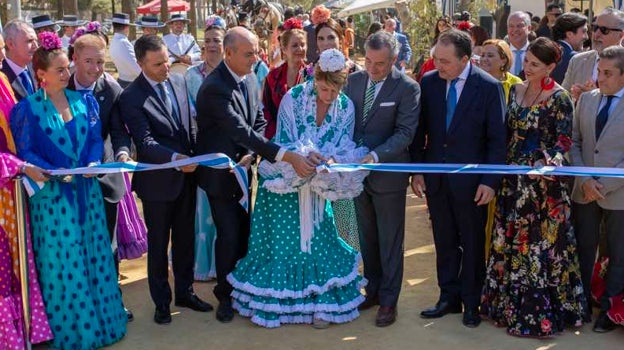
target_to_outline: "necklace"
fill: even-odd
[[[538,94],[535,97],[532,102],[529,106],[525,106],[524,103],[529,91],[530,87],[530,83],[529,82],[526,89],[521,102],[520,105],[524,108],[533,106],[537,100],[541,95],[544,90],[544,88],[542,87]]]

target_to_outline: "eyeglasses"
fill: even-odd
[[[620,32],[624,31],[622,29],[605,27],[606,26],[600,26],[593,24],[592,23],[591,29],[592,27],[592,32],[596,32],[596,30],[600,30],[600,31],[603,35],[607,35],[611,33],[611,31],[615,31]]]

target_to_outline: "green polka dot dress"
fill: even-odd
[[[319,210],[315,212],[315,221],[308,249],[303,249],[300,214],[301,210],[300,195],[296,189],[281,193],[269,190],[266,184],[277,177],[261,173],[260,177],[247,256],[239,261],[234,271],[228,276],[228,280],[233,286],[233,306],[243,316],[251,318],[252,322],[265,327],[274,328],[286,323],[312,323],[315,318],[335,323],[349,322],[359,316],[357,307],[365,299],[359,290],[366,282],[358,273],[359,253],[339,237],[331,201],[319,200],[320,196],[315,193]],[[353,104],[344,94],[340,95],[330,108],[323,124],[319,126],[309,118],[316,110],[316,96],[312,83],[305,83],[292,89],[283,99],[278,116],[278,129],[275,139],[277,143],[292,150],[292,146],[297,140],[310,139],[322,153],[343,161],[347,158],[345,150],[352,150],[356,147],[351,140],[353,129]]]

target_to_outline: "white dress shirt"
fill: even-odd
[[[68,51],[68,48],[70,44],[71,37],[69,36],[63,35],[61,38],[63,50],[66,52]]]
[[[613,95],[614,96],[611,103],[608,113],[609,118],[615,109],[620,101],[620,100],[624,94],[624,88],[623,88]],[[602,108],[606,105],[607,101],[607,96],[603,95],[601,99],[601,101],[599,105],[598,112],[602,110]]]
[[[141,69],[137,62],[135,54],[134,48],[126,36],[120,33],[115,33],[110,44],[110,56],[118,71],[119,75],[119,80],[130,82],[134,81],[138,77],[141,72]]]
[[[517,49],[521,51],[521,66],[523,69],[524,63],[524,59],[525,59],[529,44],[528,40],[522,48],[517,48],[510,43],[510,47],[512,52],[512,56],[514,60],[514,64],[511,65],[510,70],[512,74],[518,76],[521,72],[522,71],[517,72],[513,72],[515,65],[516,53]]]
[[[469,62],[464,69],[457,78],[457,82],[455,83],[456,97],[457,99],[456,104],[459,100],[465,84],[471,70],[471,65],[473,65]],[[446,94],[448,97],[448,92],[449,90],[451,81],[447,80],[446,87]]]
[[[189,55],[191,58],[193,65],[202,62],[201,55],[201,51],[198,45],[193,36],[187,33],[183,33],[180,35],[176,35],[172,33],[163,36],[163,40],[169,52],[169,60],[172,64],[176,59],[172,54],[172,53],[178,56]]]

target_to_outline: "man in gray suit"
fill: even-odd
[[[613,45],[618,45],[624,37],[624,12],[609,7],[602,11],[595,19],[591,27],[592,37],[592,50],[578,54],[571,58],[562,85],[562,87],[570,92],[574,100],[578,100],[581,93],[595,89],[598,73],[597,69],[598,55],[606,48]]]
[[[420,104],[420,86],[414,81],[395,68],[400,45],[391,33],[379,32],[371,36],[366,43],[365,71],[356,72],[350,75],[345,92],[352,99],[356,109],[354,141],[369,148],[371,152],[362,159],[362,163],[387,162],[407,163],[411,159],[407,148],[411,143],[417,127]],[[369,282],[366,288],[367,296],[360,309],[365,309],[380,304],[376,319],[376,326],[383,327],[394,323],[397,313],[396,307],[401,287],[403,272],[403,243],[404,239],[406,192],[409,174],[393,173],[372,172],[365,180],[363,192],[355,201],[364,265],[364,274]]]
[[[587,300],[591,300],[591,280],[599,238],[599,230],[602,222],[607,240],[606,250],[609,262],[606,278],[606,287],[600,301],[600,313],[593,329],[597,332],[606,332],[614,329],[615,325],[606,315],[611,305],[610,298],[624,292],[624,179],[597,177],[576,177],[572,195],[575,230],[577,242],[581,275]],[[624,167],[624,101],[624,48],[618,45],[606,48],[599,54],[598,69],[598,81],[600,88],[581,95],[576,108],[573,125],[573,143],[570,153],[573,165],[578,166],[620,168]],[[591,320],[591,309],[585,316],[586,321]]]

